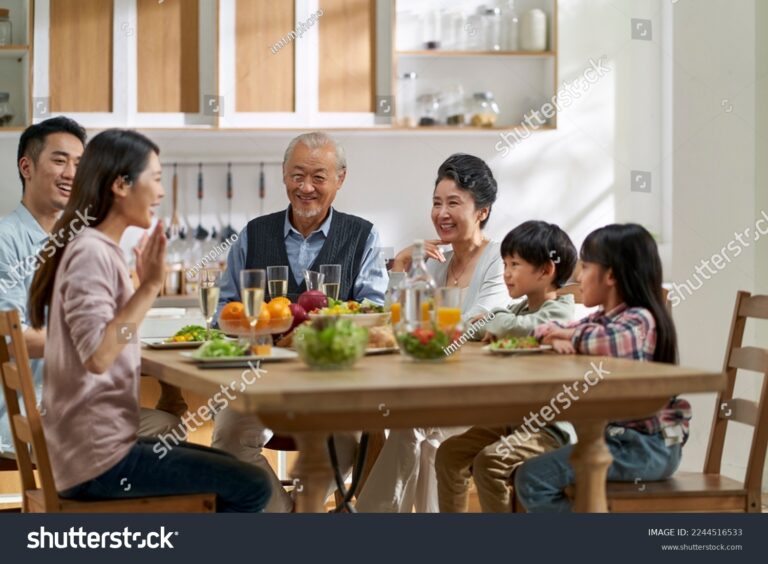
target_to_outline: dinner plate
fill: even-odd
[[[197,348],[204,344],[204,341],[174,342],[166,342],[166,338],[142,338],[141,343],[152,349],[162,350],[167,349],[184,349]]]
[[[201,368],[231,368],[248,367],[250,363],[258,361],[271,362],[298,359],[298,353],[284,348],[277,347],[273,347],[271,355],[259,355],[237,356],[206,358],[194,358],[194,352],[186,351],[178,353],[188,360],[195,363]]]
[[[492,349],[490,345],[485,345],[482,350],[486,351],[492,354],[505,356],[527,354],[534,354],[548,351],[554,348],[550,345],[541,345],[535,348],[506,349]]]
[[[320,319],[346,319],[351,321],[357,325],[363,327],[373,327],[383,325],[389,321],[391,314],[390,312],[385,312],[383,313],[342,314],[335,315],[325,314],[311,313],[308,315],[311,320]]]
[[[395,346],[396,347],[390,347],[368,348],[365,351],[365,355],[378,355],[394,353],[399,351],[399,348]]]

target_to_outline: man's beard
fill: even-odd
[[[292,211],[294,215],[303,219],[310,219],[315,217],[319,215],[322,211],[321,209],[317,209],[301,210],[294,208],[293,207]]]

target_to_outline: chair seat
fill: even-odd
[[[150,497],[96,501],[84,501],[59,498],[59,507],[61,512],[70,513],[167,513],[188,512],[215,512],[215,494],[209,493],[197,494]],[[43,490],[32,490],[25,493],[30,512],[44,512]]]
[[[263,447],[267,449],[281,451],[299,451],[294,439],[290,436],[274,434],[271,438]]]
[[[7,458],[3,456],[0,456],[0,471],[18,471],[18,467],[15,459],[11,458]]]
[[[607,487],[608,498],[649,497],[658,496],[663,497],[696,495],[701,496],[746,495],[746,491],[742,482],[720,475],[695,472],[678,472],[670,478],[662,481],[631,483],[633,482],[608,482]]]

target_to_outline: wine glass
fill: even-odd
[[[325,276],[319,272],[309,270],[305,270],[304,274],[306,285],[308,291],[312,290],[323,291],[323,287]]]
[[[201,311],[205,319],[206,327],[206,340],[210,340],[210,334],[212,321],[219,302],[221,279],[222,272],[218,269],[204,269],[200,271],[198,281],[198,292]]]
[[[338,300],[339,298],[341,275],[341,265],[337,264],[332,264],[328,265],[321,265],[319,272],[324,275],[323,286],[323,291],[328,298],[332,298],[334,300]]]
[[[288,290],[288,279],[289,273],[288,266],[268,266],[267,270],[268,286],[270,299],[277,297],[283,297],[287,296]]]
[[[264,293],[266,278],[266,271],[262,269],[245,269],[240,272],[241,296],[244,306],[245,314],[250,326],[250,333],[251,339],[250,344],[252,350],[255,340],[255,331],[264,298]]]

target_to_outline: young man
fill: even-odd
[[[38,265],[50,255],[49,250],[88,226],[91,220],[86,209],[75,224],[66,226],[55,233],[51,233],[59,216],[68,203],[76,170],[86,142],[86,131],[78,123],[65,117],[55,117],[29,127],[22,133],[18,149],[17,164],[22,185],[22,199],[17,208],[10,214],[0,220],[0,310],[19,310],[25,339],[31,360],[34,384],[39,398],[42,386],[44,349],[46,337],[45,330],[34,330],[27,325],[28,290]],[[180,424],[180,420],[170,413],[147,409],[142,411],[140,435],[153,435],[165,432]],[[13,447],[4,397],[0,393],[0,456],[13,457]]]

